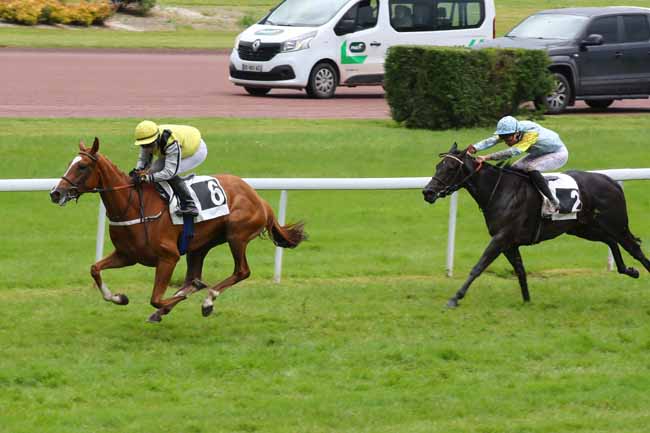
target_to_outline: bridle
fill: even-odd
[[[137,186],[133,183],[106,188],[96,188],[81,190],[82,186],[90,175],[90,169],[86,175],[85,175],[76,183],[67,178],[65,175],[60,178],[68,183],[73,187],[68,190],[68,194],[71,199],[78,200],[82,193],[96,193],[117,191],[130,188]],[[80,151],[79,155],[88,157],[92,162],[93,167],[97,165],[98,159],[96,155],[85,151]]]
[[[436,198],[440,198],[445,197],[460,189],[468,180],[480,171],[484,163],[481,160],[475,170],[469,173],[469,174],[462,178],[460,182],[450,185],[435,176],[431,179],[444,187],[442,189],[436,193]],[[448,153],[438,155],[444,159],[447,158],[457,161],[459,165],[453,179],[456,179],[463,170],[463,168],[465,165],[464,161],[456,156]]]
[[[119,217],[115,218],[107,214],[109,221],[120,222],[126,215],[130,208],[134,190],[137,191],[139,203],[140,222],[144,223],[145,242],[149,246],[149,239],[147,226],[147,222],[158,217],[159,215],[153,218],[144,216],[144,198],[142,186],[141,182],[137,182],[106,188],[96,188],[81,190],[79,184],[83,185],[88,177],[90,176],[91,170],[90,169],[77,183],[73,182],[64,175],[60,178],[72,186],[67,193],[70,199],[78,200],[82,193],[98,193],[118,191],[126,189],[130,189],[126,207]],[[92,162],[94,168],[98,162],[98,157],[92,153],[80,150],[79,155],[88,157]]]

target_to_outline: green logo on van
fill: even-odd
[[[468,47],[472,47],[473,46],[481,43],[484,42],[484,39],[480,38],[482,39],[471,39],[470,43],[469,43]]]
[[[363,64],[367,57],[367,55],[357,56],[348,56],[347,51],[347,41],[344,41],[341,47],[341,64]]]

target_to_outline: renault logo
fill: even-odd
[[[252,48],[253,52],[257,52],[260,47],[261,43],[261,41],[259,38],[252,43]]]

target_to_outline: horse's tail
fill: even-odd
[[[307,235],[304,231],[304,222],[300,221],[296,223],[283,226],[279,224],[271,207],[268,203],[264,202],[267,214],[267,218],[266,229],[275,245],[284,248],[296,248],[302,241],[307,239]]]

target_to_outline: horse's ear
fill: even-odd
[[[98,137],[95,137],[94,140],[93,145],[90,151],[91,155],[92,154],[98,153],[97,152],[99,148],[99,141]]]
[[[457,143],[455,141],[454,143],[451,148],[450,147],[449,153],[456,153],[458,149]]]
[[[79,149],[82,151],[87,151],[87,147],[86,149],[85,144],[83,140],[80,140],[79,145]]]

